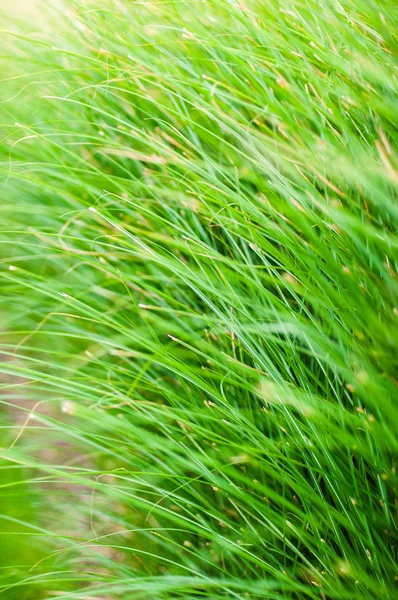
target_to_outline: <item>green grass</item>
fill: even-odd
[[[65,0],[44,3],[37,23],[2,19],[0,130],[0,340],[1,366],[0,599],[162,600],[173,599],[367,600],[396,598],[396,436],[398,380],[398,128],[398,11],[390,0],[206,1]]]

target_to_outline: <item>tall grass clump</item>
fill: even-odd
[[[0,142],[0,347],[1,359],[0,600],[80,599],[85,600],[259,599],[282,600],[393,600],[396,592],[396,436],[398,384],[398,60],[398,12],[392,0],[58,0],[37,5],[37,18],[11,17],[10,6],[2,15]]]

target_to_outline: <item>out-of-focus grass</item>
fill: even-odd
[[[8,22],[13,21],[13,23],[17,19],[34,26],[39,24],[41,28],[46,18],[46,11],[43,12],[40,2],[36,0],[2,0],[1,6],[2,16],[7,18]]]
[[[395,597],[397,352],[398,316],[397,271],[397,11],[389,2],[308,0],[301,2],[146,2],[68,1],[41,5],[41,21],[3,17],[1,132],[1,295],[2,411],[14,420],[3,425],[1,460],[2,537],[8,540],[1,567],[0,598],[163,599],[180,598],[359,599]]]

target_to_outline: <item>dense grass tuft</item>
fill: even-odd
[[[370,600],[395,597],[396,486],[398,343],[398,127],[398,12],[390,0],[202,0],[66,0],[43,3],[37,22],[3,18],[1,69],[0,223],[1,433],[0,538],[5,551],[0,562],[0,599],[160,600],[173,599]]]

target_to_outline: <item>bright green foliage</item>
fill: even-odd
[[[1,442],[1,530],[8,541],[1,562],[0,599],[164,600],[169,599],[371,600],[395,598],[396,477],[398,369],[398,153],[398,12],[392,0],[152,0],[68,0],[44,3],[38,23],[3,23],[1,69],[0,301],[2,410],[14,424],[4,426]]]

